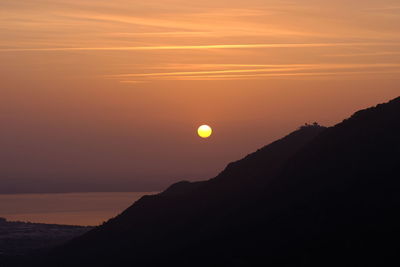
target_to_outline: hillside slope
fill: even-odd
[[[257,264],[278,266],[353,266],[383,263],[396,260],[398,219],[396,215],[399,207],[400,125],[400,97],[388,103],[355,113],[352,117],[333,127],[325,128],[317,126],[305,127],[263,148],[239,161],[229,164],[223,172],[211,180],[196,183],[182,182],[157,195],[143,197],[120,215],[53,252],[42,264],[62,266],[82,265],[91,266],[252,266]]]

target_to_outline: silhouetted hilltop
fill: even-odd
[[[187,194],[201,186],[206,182],[204,181],[195,182],[185,181],[180,181],[170,186],[164,191],[159,194],[162,194],[164,196],[169,196],[178,195]]]
[[[216,177],[207,181],[191,182],[187,181],[183,181],[173,184],[160,194],[164,196],[166,195],[191,193],[195,190],[203,191],[204,193],[217,190],[217,193],[223,193],[227,191],[243,190],[243,186],[248,186],[268,182],[268,178],[276,174],[280,167],[302,147],[306,144],[322,131],[327,128],[317,125],[300,126],[300,128],[287,136],[268,145],[248,155],[244,158],[235,162],[229,163],[225,169]]]
[[[43,263],[55,266],[253,266],[364,266],[368,265],[381,266],[400,262],[397,255],[399,222],[397,214],[399,208],[400,124],[400,97],[387,103],[355,113],[352,117],[333,127],[326,128],[315,125],[304,127],[240,160],[230,164],[215,178],[201,182],[181,182],[173,185],[164,192],[156,195],[143,197],[118,216],[53,252]]]

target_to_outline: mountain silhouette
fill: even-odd
[[[400,206],[400,97],[389,102],[360,111],[337,125],[327,128],[317,125],[306,125],[285,137],[264,147],[240,160],[229,164],[217,177],[206,181],[196,182],[183,181],[172,185],[162,193],[143,197],[119,215],[111,220],[51,252],[42,259],[39,265],[58,266],[270,266],[382,266],[398,264],[399,222],[398,213]]]

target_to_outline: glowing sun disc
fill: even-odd
[[[202,138],[207,138],[211,136],[212,132],[212,130],[210,126],[206,125],[201,125],[198,129],[197,131],[199,136]]]

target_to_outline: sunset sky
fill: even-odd
[[[0,0],[0,193],[91,191],[149,191],[162,189],[172,182],[184,179],[194,180],[214,177],[227,163],[238,159],[298,128],[302,124],[316,121],[325,126],[336,124],[356,111],[400,95],[400,2],[396,0],[313,0],[291,1],[256,0],[145,0]],[[208,123],[213,129],[213,135],[207,139],[197,137],[197,127]]]

